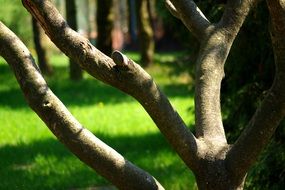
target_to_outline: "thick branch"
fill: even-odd
[[[274,81],[272,86],[264,100],[253,116],[247,127],[229,152],[227,159],[229,169],[237,175],[241,175],[245,174],[247,170],[256,160],[259,154],[269,141],[275,130],[285,115],[285,88],[284,84],[285,78],[285,7],[285,0],[268,0],[267,3],[270,11],[271,19],[271,37],[275,58],[276,72]],[[235,158],[239,157],[239,159]]]
[[[198,138],[202,138],[212,142],[216,141],[218,146],[221,142],[224,146],[227,143],[222,121],[221,109],[220,102],[220,96],[221,82],[224,76],[224,64],[231,46],[231,43],[225,41],[225,36],[220,32],[216,29],[209,38],[209,39],[201,44],[201,48],[197,59],[196,68],[195,96],[195,114],[196,134]]]
[[[165,96],[159,89],[150,76],[138,65],[128,59],[128,64],[115,64],[112,59],[102,53],[98,50],[87,40],[74,31],[69,28],[64,20],[49,0],[23,0],[23,4],[40,23],[43,27],[50,38],[64,53],[78,62],[83,69],[96,78],[125,92],[136,98],[146,110],[163,134],[178,153],[187,164],[189,166],[193,168],[196,154],[196,140],[194,136],[189,130],[177,112],[173,108],[168,100]]]
[[[202,137],[211,141],[215,140],[226,143],[226,140],[222,120],[220,104],[220,91],[222,78],[224,77],[224,65],[233,42],[252,5],[256,0],[243,0],[239,1],[233,0],[229,0],[227,3],[225,12],[219,23],[208,28],[208,36],[202,41],[197,63],[197,67],[195,99],[196,121],[196,127],[197,137]]]
[[[179,17],[187,28],[193,33],[198,40],[202,40],[207,32],[207,29],[211,24],[202,12],[197,6],[193,0],[170,0],[172,4],[173,5],[171,7],[177,9],[174,13],[176,12],[178,14],[177,17]],[[171,5],[171,4],[168,3],[168,5]]]
[[[30,106],[46,124],[56,137],[72,151],[78,158],[91,167],[104,177],[109,180],[120,189],[163,189],[163,187],[150,175],[123,158],[120,154],[101,141],[79,123],[61,102],[52,92],[48,87],[45,81],[41,75],[30,53],[23,43],[7,28],[0,22],[0,55],[2,55],[10,65],[14,72],[22,90]]]

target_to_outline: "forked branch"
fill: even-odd
[[[194,163],[197,149],[196,140],[194,136],[187,127],[179,115],[174,109],[167,98],[160,90],[151,77],[138,65],[128,58],[128,64],[116,64],[117,60],[114,61],[110,58],[102,53],[97,49],[86,39],[71,29],[53,5],[49,0],[22,0],[24,5],[43,27],[49,37],[61,51],[74,60],[76,60],[81,67],[91,75],[98,79],[123,91],[137,99],[146,110],[162,133],[189,167],[197,166]],[[126,60],[127,58],[122,58]]]
[[[226,6],[225,11],[219,23],[212,25],[208,30],[209,32],[207,36],[201,44],[200,51],[197,59],[196,66],[197,70],[196,71],[195,95],[196,131],[197,137],[199,137],[213,141],[217,140],[218,142],[226,143],[226,138],[223,126],[222,120],[220,100],[220,95],[221,83],[224,76],[224,65],[225,63],[232,45],[244,21],[252,6],[257,0],[242,0],[238,1],[234,0],[228,0]]]
[[[199,54],[197,59],[196,66],[197,70],[196,71],[195,95],[196,131],[197,137],[200,137],[209,141],[217,141],[217,144],[222,143],[226,144],[227,143],[222,121],[220,99],[221,83],[224,76],[224,66],[233,42],[244,20],[250,9],[245,2],[249,1],[234,1],[231,0],[227,3],[225,12],[219,23],[214,25],[208,29],[209,33],[201,45]],[[240,8],[246,8],[244,10]]]
[[[49,88],[36,65],[30,53],[23,43],[5,26],[0,21],[0,54],[9,64],[13,70],[24,94],[30,106],[45,123],[57,138],[72,152],[81,160],[99,173],[120,189],[154,189],[152,190],[164,189],[154,177],[126,160],[118,153],[100,140],[89,131],[82,126],[71,114],[58,98],[53,93]]]

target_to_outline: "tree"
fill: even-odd
[[[34,43],[35,45],[35,49],[37,53],[38,59],[38,61],[39,67],[43,74],[50,75],[51,75],[53,71],[52,72],[52,67],[48,62],[46,55],[46,51],[43,46],[42,44],[41,37],[41,29],[37,22],[34,18],[32,18],[33,36]]]
[[[130,45],[131,47],[134,46],[137,40],[136,27],[137,26],[136,19],[137,21],[136,16],[136,5],[135,7],[136,1],[134,0],[127,0],[128,14],[128,31],[130,39]]]
[[[151,19],[150,2],[149,0],[140,0],[136,1],[136,9],[137,17],[136,15],[137,20],[138,36],[140,46],[141,58],[141,64],[144,68],[152,64],[153,60],[154,52],[154,33],[153,31]]]
[[[112,46],[112,32],[114,20],[114,15],[112,11],[113,0],[108,0],[100,1],[101,0],[97,1],[97,18],[96,16],[97,22],[97,29],[98,35],[97,40],[96,47],[105,54],[109,56],[111,55],[113,49]]]
[[[68,24],[72,29],[76,31],[77,29],[77,21],[76,16],[77,12],[76,9],[76,5],[75,0],[69,0],[67,3],[67,0],[65,4],[66,6],[66,15]],[[71,58],[69,60],[70,78],[70,79],[74,80],[78,80],[82,79],[82,71],[79,65]]]
[[[172,1],[166,1],[169,9],[175,16],[182,20],[187,27],[200,41],[200,49],[196,64],[195,112],[196,118],[195,127],[196,131],[195,135],[190,131],[151,77],[138,65],[118,51],[113,52],[111,59],[92,46],[90,42],[68,27],[64,20],[49,0],[23,0],[23,4],[40,23],[54,43],[68,56],[74,59],[91,75],[100,80],[121,90],[137,99],[151,117],[161,132],[188,167],[192,170],[195,175],[199,189],[242,189],[247,171],[252,166],[285,115],[285,87],[283,83],[285,76],[285,13],[284,0],[267,0],[271,18],[271,37],[275,58],[276,72],[273,84],[262,102],[248,123],[246,128],[233,145],[228,144],[223,127],[220,104],[220,95],[221,81],[224,75],[224,65],[231,46],[247,14],[258,1],[240,0],[242,1],[228,0],[221,20],[215,24],[211,23],[203,14],[193,1],[186,0]],[[28,50],[20,40],[6,27],[0,22],[0,53],[11,66],[30,106],[41,118],[58,139],[63,143],[80,159],[110,181],[120,189],[164,189],[157,180],[148,173],[132,164],[82,126],[68,111],[56,96],[50,90],[38,70]]]

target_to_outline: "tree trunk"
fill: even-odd
[[[149,0],[138,0],[137,2],[136,0],[137,14],[137,19],[138,35],[140,46],[141,60],[141,64],[144,68],[152,64],[153,60],[154,52],[154,45],[155,47],[154,40],[154,34],[152,26],[151,16],[149,6],[150,8],[150,4]]]
[[[284,0],[267,0],[271,16],[272,26],[271,31],[276,67],[276,71],[274,83],[243,132],[233,145],[228,144],[223,127],[220,100],[221,81],[224,76],[224,65],[233,42],[248,13],[258,0],[228,0],[223,15],[218,23],[211,23],[192,0],[167,1],[168,7],[174,15],[180,19],[201,43],[198,57],[196,62],[195,113],[195,122],[196,136],[191,132],[167,98],[158,87],[151,76],[146,73],[142,68],[120,52],[115,51],[110,58],[98,50],[86,39],[67,26],[64,20],[49,0],[22,0],[24,5],[41,24],[50,38],[65,54],[74,59],[93,77],[119,89],[135,98],[144,108],[153,120],[156,125],[184,162],[193,172],[196,176],[198,187],[203,190],[215,190],[242,189],[246,174],[270,139],[276,128],[285,115],[285,46],[285,13]],[[159,182],[146,172],[136,167],[81,126],[58,99],[53,94],[39,73],[27,48],[0,22],[0,54],[9,62],[30,105],[46,124],[53,133],[76,155],[84,162],[110,181],[120,189],[163,189]]]
[[[217,155],[211,159],[209,157],[206,159],[201,159],[200,166],[201,164],[201,170],[195,173],[196,181],[197,185],[200,190],[242,190],[244,186],[245,179],[245,175],[243,178],[238,178],[234,175],[231,174],[227,169],[225,159],[226,152],[223,153],[219,155]],[[221,156],[220,158],[218,157]]]
[[[78,29],[77,26],[76,13],[77,15],[76,8],[76,4],[75,0],[70,0],[68,1],[66,0],[66,4],[65,2],[66,8],[66,12],[67,22],[70,27],[74,30],[76,31]],[[79,80],[83,78],[83,74],[82,71],[80,67],[74,60],[70,58],[69,60],[70,78],[72,80]]]
[[[97,27],[98,35],[97,40],[96,47],[100,50],[105,54],[109,56],[110,56],[113,50],[112,45],[112,33],[114,21],[114,15],[112,11],[113,1],[114,0],[98,0],[97,3],[97,18],[96,16],[97,22]]]
[[[42,73],[46,75],[51,75],[53,71],[52,66],[50,65],[46,56],[46,51],[43,46],[42,44],[41,37],[41,33],[42,35],[41,29],[37,22],[34,18],[32,18],[33,36],[34,43],[36,52],[37,54],[39,67]]]

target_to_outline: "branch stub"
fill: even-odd
[[[126,66],[128,65],[128,61],[129,59],[124,55],[120,52],[116,50],[116,51],[113,52],[111,56],[116,65],[122,66]]]

